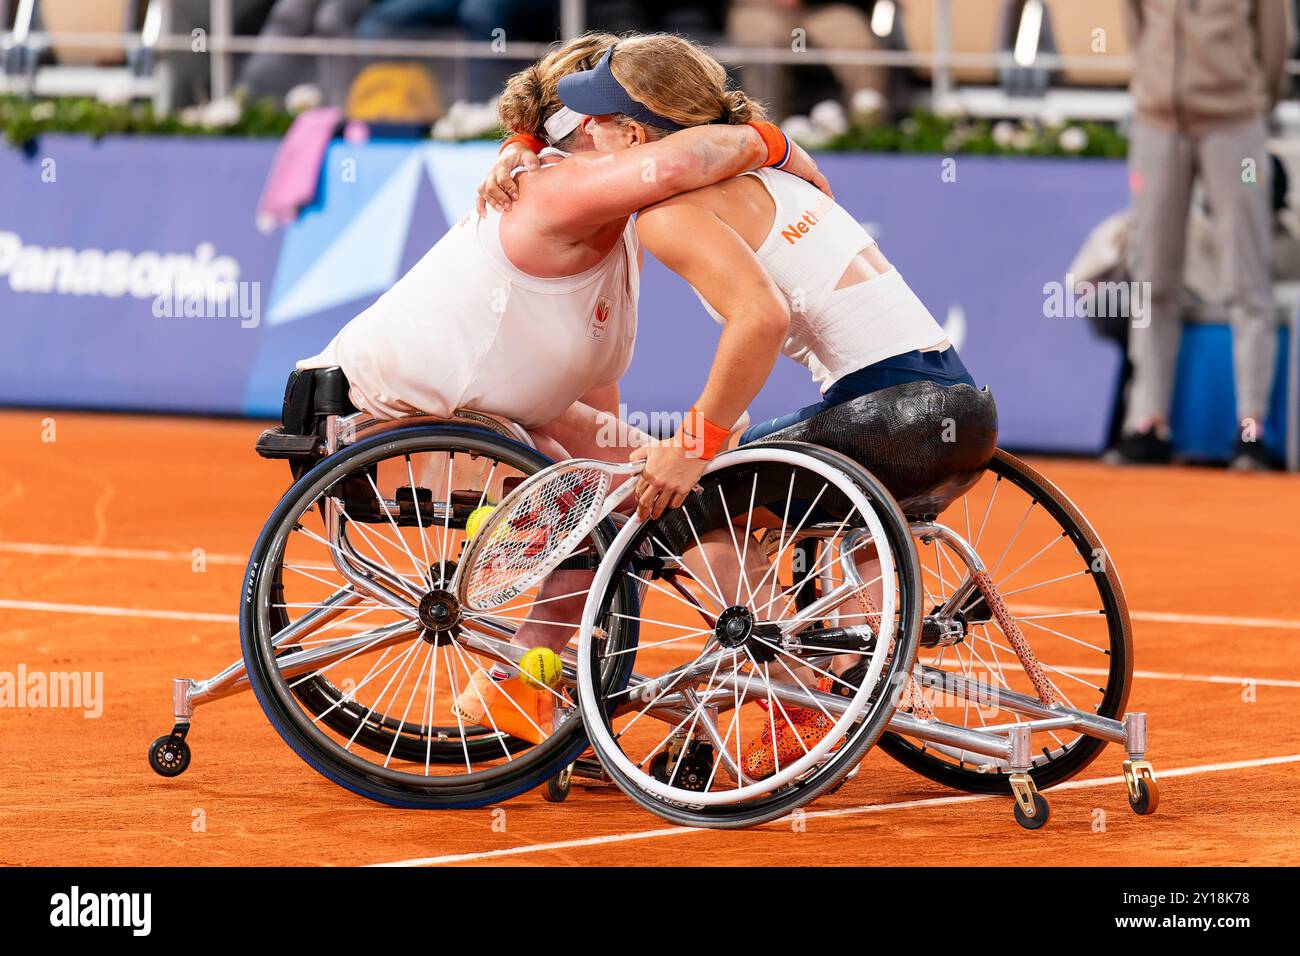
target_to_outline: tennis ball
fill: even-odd
[[[467,518],[465,528],[467,537],[472,538],[476,536],[482,525],[493,512],[495,506],[483,505],[475,508]]]
[[[546,648],[534,648],[527,651],[520,660],[519,667],[521,677],[525,685],[537,689],[554,686],[562,677],[562,661],[558,654]]]

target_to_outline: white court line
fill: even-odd
[[[144,609],[103,606],[0,599],[0,610],[11,610],[77,614],[114,617],[130,617],[229,624],[236,624],[239,620],[238,615],[215,613],[179,611],[161,609]],[[362,632],[375,625],[356,622],[334,624],[335,629]]]
[[[83,614],[95,616],[128,617],[220,623],[238,623],[237,615],[158,609],[143,609],[119,607],[0,599],[0,609],[56,613]],[[1150,671],[1134,671],[1134,677],[1149,680],[1164,680],[1188,682],[1199,682],[1240,686],[1249,683],[1254,685],[1288,688],[1300,688],[1300,680],[1244,676],[1187,674]],[[1103,668],[1065,667],[1064,671],[1081,675],[1104,675],[1109,672]],[[366,630],[359,624],[351,624],[339,629]]]
[[[1300,620],[1288,619],[1197,614],[1129,610],[1131,620],[1161,623],[1174,623],[1216,626],[1300,630]],[[1076,613],[1086,609],[1012,603],[1012,609],[1019,614],[1063,614]]]
[[[1136,670],[1132,673],[1135,679],[1154,680],[1163,680],[1233,685],[1238,686],[1249,684],[1261,686],[1292,688],[1300,688],[1300,680],[1217,675],[1202,675]],[[1102,668],[1078,667],[1062,667],[1063,671],[1079,675],[1091,675],[1104,676],[1109,674],[1109,670]]]
[[[1222,626],[1273,629],[1289,629],[1300,630],[1300,620],[1250,617],[1244,617],[1156,612],[1130,611],[1130,616],[1133,620],[1150,622],[1195,624],[1211,626]]]
[[[115,617],[125,617],[222,623],[238,623],[238,616],[231,614],[226,614],[103,606],[0,599],[0,609],[79,614]]]
[[[94,546],[62,545],[28,542],[12,542],[0,541],[0,552],[27,554],[138,560],[192,562],[196,556],[190,551],[176,551],[141,549],[113,548]],[[249,560],[246,556],[206,553],[203,560],[213,564],[245,566]]]
[[[376,867],[399,867],[432,866],[603,845],[709,832],[698,828],[684,827],[671,827],[660,829],[530,845],[478,852],[412,859],[369,865]],[[839,809],[806,812],[802,819],[806,820],[878,813],[893,810],[924,808],[954,804],[1010,799],[1001,795],[969,794],[882,804],[871,804]],[[1300,754],[1179,768],[1156,772],[1157,781],[1168,778],[1229,771],[1300,762]],[[1058,784],[1046,792],[1086,789],[1124,783],[1123,775]]]
[[[14,542],[0,541],[0,552],[116,559],[191,562],[194,557],[193,552],[52,544],[33,542]],[[1150,612],[1129,610],[1132,620],[1160,623],[1176,623],[1215,626],[1300,630],[1300,619],[1271,618],[1180,613],[1176,612]],[[1014,604],[1014,609],[1021,613],[1071,613],[1086,609],[1038,605]],[[203,556],[209,564],[245,566],[248,560],[246,556],[208,553]]]

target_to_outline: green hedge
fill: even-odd
[[[1096,123],[995,122],[917,112],[897,123],[881,123],[869,120],[851,123],[843,133],[830,137],[818,136],[817,150],[836,151],[986,155],[1125,157],[1128,143],[1112,126]],[[23,146],[43,134],[53,132],[82,134],[97,138],[107,135],[133,134],[280,138],[289,127],[294,117],[269,99],[247,104],[227,123],[204,122],[202,111],[158,116],[148,103],[110,104],[87,98],[48,100],[31,100],[14,96],[0,96],[0,129],[9,145]]]
[[[1098,158],[1123,158],[1127,153],[1127,140],[1111,125],[1098,123],[1038,122],[997,122],[917,112],[896,124],[856,123],[818,148],[832,151],[1031,156],[1076,156]]]
[[[123,104],[106,104],[94,99],[80,98],[49,100],[30,100],[14,96],[0,96],[0,128],[7,143],[20,147],[45,133],[76,133],[98,138],[108,135],[133,134],[278,138],[286,132],[294,118],[267,99],[246,105],[231,125],[211,126],[183,120],[179,114],[157,116],[149,103]]]

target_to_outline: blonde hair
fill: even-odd
[[[741,124],[762,120],[766,114],[764,107],[751,99],[742,91],[728,88],[728,76],[723,66],[703,49],[685,38],[669,34],[648,34],[620,39],[610,63],[612,73],[629,95],[654,113],[684,128],[712,123]],[[651,126],[653,136],[665,135],[668,131]]]
[[[548,53],[535,64],[511,76],[498,101],[498,116],[503,127],[508,130],[544,137],[544,122],[563,106],[558,97],[557,89],[559,80],[569,74],[594,68],[608,49],[619,41],[613,34],[594,32],[574,38]]]

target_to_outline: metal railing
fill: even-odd
[[[171,0],[150,0],[145,30],[138,33],[43,32],[31,29],[32,0],[25,0],[26,18],[0,39],[7,48],[19,44],[37,48],[54,44],[128,51],[144,49],[170,54],[207,55],[210,59],[210,94],[215,99],[228,95],[232,86],[231,55],[259,53],[314,56],[474,59],[499,58],[524,62],[536,59],[550,47],[548,43],[506,40],[504,44],[482,41],[422,39],[365,40],[348,38],[242,36],[233,34],[232,0],[210,0],[210,28],[202,38],[203,54],[195,54],[192,35],[172,33]],[[935,0],[935,47],[933,51],[763,48],[725,44],[711,46],[711,52],[722,62],[734,65],[852,65],[930,69],[933,101],[941,102],[954,91],[953,72],[962,69],[1010,69],[1019,65],[1010,51],[990,53],[958,53],[951,49],[950,0]],[[1033,68],[1104,72],[1130,68],[1130,57],[1101,54],[1080,56],[1038,55]],[[586,24],[586,0],[559,0],[561,36],[567,39],[582,33]]]
[[[210,29],[202,36],[203,53],[194,53],[194,36],[172,33],[171,0],[149,0],[145,29],[138,33],[41,32],[30,29],[33,0],[21,0],[15,28],[0,36],[4,48],[20,45],[36,48],[56,44],[130,51],[148,50],[163,54],[207,55],[210,60],[210,95],[215,99],[229,95],[232,85],[231,55],[261,53],[312,56],[474,59],[498,58],[526,63],[547,51],[549,43],[507,40],[503,44],[484,41],[424,39],[365,40],[348,38],[245,36],[233,34],[232,0],[210,0]],[[710,46],[710,52],[722,62],[734,65],[844,65],[926,69],[930,71],[930,104],[938,108],[951,101],[957,88],[954,73],[971,69],[1002,71],[1016,69],[1108,73],[1131,70],[1131,56],[1106,54],[1071,55],[1037,52],[1028,64],[1010,50],[982,53],[963,53],[952,50],[951,0],[934,0],[934,50],[925,51],[878,49],[800,49],[741,46],[727,43]],[[586,0],[559,0],[561,35],[567,39],[583,32],[586,21]],[[1300,60],[1290,60],[1286,66],[1290,74],[1300,74]]]

